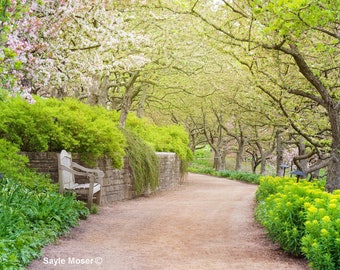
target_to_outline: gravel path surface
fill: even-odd
[[[245,269],[254,270],[309,269],[306,260],[293,258],[285,254],[265,236],[262,228],[253,219],[254,197],[257,186],[219,178],[194,174],[189,174],[184,184],[175,191],[160,192],[149,197],[115,203],[101,208],[99,215],[91,215],[88,220],[84,221],[67,236],[59,239],[57,243],[46,247],[42,258],[33,262],[27,269],[64,269],[147,270],[194,270],[207,269],[236,270]]]

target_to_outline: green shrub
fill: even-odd
[[[265,176],[267,177],[260,177],[260,184],[256,192],[256,200],[259,202],[263,201],[271,195],[274,194],[278,193],[285,185],[290,185],[296,182],[297,181],[292,178],[288,177],[269,177]]]
[[[29,264],[31,260],[40,256],[41,247],[53,241],[72,226],[77,225],[79,218],[86,218],[89,212],[82,202],[76,201],[73,196],[68,196],[64,197],[54,191],[36,192],[8,178],[3,178],[0,183],[1,186],[0,195],[0,265],[5,269],[20,269]]]
[[[254,174],[245,172],[235,171],[223,170],[225,171],[220,171],[216,174],[219,175],[217,176],[229,178],[231,179],[244,181],[246,182],[259,184],[260,179],[261,175]]]
[[[340,193],[339,190],[336,194],[330,194],[325,192],[319,193],[317,198],[311,203],[306,203],[304,205],[306,212],[305,234],[302,240],[302,250],[309,261],[312,268],[320,270],[331,270],[340,269]]]
[[[18,97],[16,98],[8,98],[4,102],[0,102],[0,137],[5,139],[19,146],[21,151],[60,151],[65,148],[67,151],[80,153],[88,164],[105,155],[112,159],[113,165],[119,169],[122,165],[122,158],[124,155],[125,139],[118,127],[115,112],[109,111],[102,107],[92,107],[74,99],[59,100],[54,98],[46,99],[35,97],[35,104],[30,104]]]
[[[141,138],[155,150],[153,151],[164,152],[173,152],[177,154],[181,160],[187,162],[193,160],[193,155],[191,150],[188,145],[189,145],[189,141],[188,134],[182,126],[176,125],[161,126],[157,126],[151,123],[145,119],[141,119],[137,117],[133,114],[129,114],[127,121],[127,127],[130,129]]]
[[[195,150],[194,154],[194,158],[197,159],[209,159],[211,155],[211,148],[207,145],[205,145],[205,146],[199,149]]]
[[[268,196],[263,203],[260,203],[257,209],[257,219],[266,227],[269,236],[273,241],[278,242],[283,250],[296,256],[301,255],[301,240],[304,234],[305,213],[304,208],[304,204],[312,199],[308,190],[303,186],[301,186],[302,182],[300,184],[292,183],[283,187],[279,192]]]
[[[65,99],[62,101],[55,99],[48,99],[46,100],[38,99],[34,106],[38,106],[41,101],[45,107],[45,113],[50,119],[54,119],[54,131],[50,137],[50,148],[54,151],[59,151],[62,149],[66,149],[71,152],[81,153],[86,159],[86,161],[94,161],[105,155],[111,158],[113,165],[119,168],[122,166],[122,159],[124,155],[125,139],[118,127],[118,122],[114,122],[114,113],[109,111],[102,107],[96,106],[90,106],[74,99]]]
[[[213,169],[212,166],[210,156],[210,147],[208,146],[206,146],[200,149],[196,150],[195,150],[193,159],[189,166],[188,170],[195,173],[204,173],[201,171],[208,169]]]
[[[60,151],[65,148],[67,151],[80,153],[82,158],[89,163],[105,155],[112,159],[113,166],[120,168],[122,165],[122,159],[125,153],[124,151],[126,144],[124,137],[118,126],[119,113],[107,110],[99,106],[89,106],[75,99],[67,98],[63,100],[52,98],[46,99],[35,97],[35,104],[30,104],[18,97],[16,98],[8,98],[0,102],[0,138],[3,138],[19,146],[21,151]],[[151,123],[145,119],[141,119],[132,114],[128,115],[127,127],[133,131],[156,151],[173,152],[177,154],[182,160],[187,162],[192,160],[192,153],[188,146],[189,142],[188,136],[184,128],[176,125],[164,126],[159,127]]]
[[[154,191],[159,185],[159,170],[158,166],[159,162],[158,158],[153,149],[148,145],[140,138],[132,132],[127,130],[123,130],[125,136],[127,140],[126,156],[131,167],[133,171],[135,190],[136,194],[139,195],[145,192],[149,188]]]
[[[42,246],[49,243],[72,226],[76,225],[79,218],[87,218],[88,211],[83,202],[77,202],[73,196],[68,196],[64,197],[59,194],[57,185],[51,183],[50,179],[40,174],[33,172],[26,167],[28,161],[26,157],[18,154],[18,147],[4,139],[0,139],[0,172],[1,174],[0,183],[0,263],[1,269],[22,269],[33,259],[38,257]]]
[[[57,185],[51,184],[51,179],[42,175],[43,174],[36,173],[30,170],[26,167],[28,161],[27,157],[18,154],[19,148],[15,145],[3,139],[0,139],[0,173],[4,174],[4,176],[13,179],[15,179],[23,185],[29,188],[34,190],[41,191],[52,190],[57,191],[58,189]]]
[[[19,146],[22,151],[30,151],[34,148],[34,151],[42,151],[47,150],[48,144],[48,133],[42,131],[42,129],[49,126],[49,122],[41,121],[45,116],[43,113],[40,115],[32,112],[33,106],[26,101],[19,97],[15,98],[9,98],[4,101],[0,102],[0,138],[3,138]]]
[[[313,269],[322,270],[331,270],[339,269],[340,265],[340,192],[336,191],[333,195],[324,191],[325,181],[310,182],[304,181],[297,183],[294,179],[274,177],[264,177],[261,180],[256,196],[259,203],[256,210],[256,217],[259,222],[264,225],[273,241],[278,242],[284,250],[294,255],[305,255]]]

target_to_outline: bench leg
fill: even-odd
[[[91,210],[92,205],[93,201],[93,193],[89,193],[88,196],[87,204],[87,208]]]
[[[101,203],[101,190],[99,190],[96,195],[96,202],[99,207]]]

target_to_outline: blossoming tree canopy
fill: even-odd
[[[20,55],[29,48],[29,44],[22,38],[20,36],[18,28],[28,32],[31,30],[27,28],[28,23],[24,18],[23,13],[27,10],[26,8],[25,1],[10,1],[8,0],[0,2],[0,50],[0,80],[2,89],[10,89],[17,90],[16,83],[16,78],[19,74],[18,71],[21,67]]]
[[[3,41],[4,52],[11,53],[11,58],[16,60],[16,72],[13,63],[11,67],[11,76],[18,78],[18,85],[23,90],[48,96],[63,96],[67,95],[82,96],[89,96],[94,88],[105,91],[109,88],[124,83],[125,76],[117,75],[140,69],[150,61],[146,54],[151,42],[147,35],[129,28],[127,20],[133,19],[127,10],[118,11],[113,8],[114,1],[101,1],[97,0],[89,1],[82,1],[47,0],[43,1],[2,1],[4,11],[19,13],[19,5],[27,11],[20,16],[7,15],[12,19],[2,20],[2,25],[8,25],[6,35],[6,45]],[[19,63],[24,64],[19,72]],[[6,88],[14,89],[8,85]]]

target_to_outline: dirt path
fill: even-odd
[[[188,179],[177,191],[164,192],[144,198],[116,203],[100,209],[100,215],[91,215],[87,221],[82,222],[80,227],[75,228],[69,236],[62,239],[55,245],[51,245],[45,248],[43,258],[38,261],[34,261],[28,269],[76,269],[149,270],[191,270],[208,269],[234,270],[246,269],[253,270],[308,269],[306,261],[291,258],[282,252],[266,238],[261,228],[253,220],[254,194],[257,187],[253,185],[206,176],[189,174]]]

